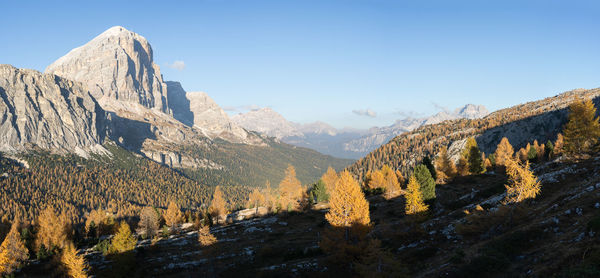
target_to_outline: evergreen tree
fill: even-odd
[[[422,164],[418,164],[414,171],[414,175],[416,179],[420,186],[420,190],[423,195],[423,199],[426,201],[431,200],[436,198],[435,187],[435,182],[426,166]]]
[[[223,215],[227,214],[226,203],[224,197],[223,199],[223,194],[220,188],[220,186],[217,186],[214,191],[212,200],[211,204],[209,208],[209,212],[211,216],[217,219],[217,225],[219,222],[219,218]]]
[[[472,174],[480,174],[484,172],[485,170],[483,164],[484,162],[482,158],[482,154],[479,149],[476,143],[474,145],[470,147],[468,159],[469,171]]]
[[[291,165],[289,165],[285,172],[285,176],[279,185],[280,199],[281,208],[289,211],[293,210],[297,210],[299,207],[303,192],[302,187],[300,181],[296,177],[296,173],[295,168]]]
[[[536,161],[537,157],[538,159],[538,153],[534,143],[534,147],[531,147],[528,152],[527,156],[527,160],[532,161]]]
[[[12,225],[9,232],[0,246],[0,275],[9,275],[17,269],[27,260],[29,256],[29,252],[21,238],[19,231],[20,223],[19,221],[14,221]]]
[[[310,194],[311,198],[315,203],[324,202],[328,201],[329,200],[329,196],[326,185],[322,179],[321,179],[316,183],[314,184],[311,190]]]
[[[529,163],[527,162],[523,165],[516,161],[511,159],[507,163],[508,184],[506,186],[506,197],[504,201],[506,203],[517,203],[529,198],[534,198],[541,192],[541,184],[529,168]]]
[[[409,180],[405,196],[406,197],[405,210],[405,214],[410,215],[421,213],[427,211],[428,207],[423,201],[423,195],[421,191],[421,187],[418,182],[414,175],[412,175]]]
[[[545,145],[545,150],[547,159],[552,159],[554,155],[554,147],[553,143],[549,140],[548,140]]]
[[[130,227],[125,221],[121,221],[117,232],[111,241],[111,244],[109,248],[109,253],[121,253],[133,250],[135,248],[137,241],[131,232]]]
[[[436,170],[432,162],[430,157],[429,156],[425,156],[422,162],[422,164],[426,166],[430,172],[431,175],[435,182],[436,179],[437,181],[437,175]]]
[[[571,105],[567,124],[565,126],[563,131],[564,135],[564,149],[567,154],[572,155],[578,155],[590,152],[595,148],[600,136],[600,123],[596,114],[596,108],[590,99],[584,101],[580,100],[574,101]]]
[[[66,244],[61,253],[61,258],[60,260],[67,273],[69,277],[76,278],[84,278],[88,277],[86,269],[89,267],[83,255],[78,255],[77,248],[70,242]]]
[[[183,215],[178,205],[173,201],[171,201],[164,215],[165,223],[168,227],[175,228],[176,225],[182,223],[183,221]]]

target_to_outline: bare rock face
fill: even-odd
[[[255,131],[280,139],[287,137],[294,136],[303,137],[304,135],[294,123],[290,122],[281,115],[270,108],[260,108],[262,109],[253,110],[243,114],[238,114],[231,117],[232,121],[246,129]]]
[[[190,100],[186,96],[186,92],[182,86],[179,82],[171,81],[166,81],[168,94],[168,100],[169,108],[172,112],[174,118],[186,125],[191,127],[194,123],[194,115],[190,109]]]
[[[50,74],[43,74],[34,70],[18,69],[9,65],[0,65],[0,125],[0,151],[7,152],[19,152],[33,146],[59,153],[72,152],[85,156],[90,152],[103,152],[104,148],[100,145],[106,133],[105,126],[105,120],[106,114],[91,95],[81,84]]]
[[[115,103],[107,100],[117,100],[121,102],[139,104],[144,107],[168,113],[167,95],[167,89],[160,72],[159,66],[153,63],[153,52],[151,46],[145,38],[120,26],[116,26],[109,29],[81,47],[75,48],[46,68],[46,73],[50,73],[85,84],[92,94],[106,110],[112,110],[109,105]]]
[[[215,103],[205,92],[188,92],[185,97],[189,100],[190,110],[193,114],[193,126],[201,131],[210,137],[218,137],[233,141],[237,141],[244,142],[248,135],[248,133],[242,128],[232,122],[222,108]]]

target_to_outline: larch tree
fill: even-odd
[[[216,237],[210,232],[210,229],[208,225],[202,225],[199,230],[198,233],[198,241],[202,247],[205,247],[210,246],[216,243],[217,241]]]
[[[111,243],[109,247],[109,253],[121,253],[133,250],[136,246],[137,240],[131,232],[130,227],[125,221],[121,221],[117,232],[113,238],[112,237]]]
[[[67,273],[69,277],[76,278],[84,278],[88,277],[87,271],[88,265],[83,255],[79,255],[77,250],[72,242],[68,242],[62,250],[60,260]]]
[[[265,204],[268,209],[268,210],[272,211],[274,209],[275,205],[275,198],[274,198],[270,183],[267,179],[264,191],[265,200]]]
[[[503,137],[498,145],[494,154],[495,159],[495,163],[498,168],[504,171],[507,161],[512,159],[514,154],[514,149],[507,138]]]
[[[352,260],[356,258],[364,247],[364,239],[371,226],[370,222],[369,205],[362,192],[359,184],[348,171],[343,171],[335,185],[330,197],[330,208],[328,212],[325,216],[331,227],[325,231],[320,244],[324,251],[331,254],[340,260],[348,259]]]
[[[447,147],[443,146],[438,154],[438,156],[435,162],[435,167],[438,173],[437,175],[438,179],[441,183],[444,183],[456,176],[456,166],[449,157]]]
[[[401,190],[401,186],[398,178],[395,171],[392,170],[388,165],[384,165],[381,170],[382,173],[384,177],[384,187],[385,189],[384,198],[389,199],[390,199],[399,195]]]
[[[296,173],[295,168],[290,164],[285,171],[285,175],[283,179],[279,184],[280,200],[281,208],[289,211],[298,209],[300,204],[300,200],[303,194],[303,190],[300,181],[296,177]]]
[[[563,130],[564,142],[564,151],[569,155],[579,155],[588,153],[595,149],[600,135],[600,124],[599,119],[596,115],[596,108],[590,99],[584,100],[578,99],[571,104],[568,120]]]
[[[564,136],[560,133],[559,133],[555,142],[554,145],[553,151],[554,155],[560,155],[563,153],[564,147]]]
[[[217,219],[217,225],[219,222],[219,218],[223,215],[227,214],[226,203],[225,198],[224,200],[223,194],[220,188],[220,186],[217,186],[214,191],[212,200],[211,204],[209,208],[209,213],[214,217]]]
[[[138,226],[139,233],[144,235],[148,238],[152,238],[157,235],[159,228],[159,217],[155,209],[151,207],[144,207],[140,212],[140,220]]]
[[[183,221],[183,215],[181,211],[179,206],[173,201],[172,200],[169,204],[167,209],[164,215],[165,223],[168,227],[175,228],[175,226],[182,223]]]
[[[457,169],[457,174],[461,176],[465,176],[469,175],[469,166],[468,162],[466,158],[462,156],[459,157],[456,167]]]
[[[43,247],[51,252],[56,248],[62,248],[64,244],[69,237],[69,235],[72,230],[70,226],[70,222],[65,214],[57,215],[53,207],[48,205],[40,214],[37,218],[37,227],[36,250],[39,250]]]
[[[335,170],[331,167],[328,167],[327,171],[325,172],[321,178],[325,185],[327,192],[332,192],[336,182],[339,177]]]
[[[423,198],[426,201],[431,200],[436,198],[435,186],[436,186],[435,182],[431,176],[429,170],[422,164],[420,164],[415,167],[414,174],[415,177],[420,186],[420,192],[422,192]]]
[[[19,221],[14,221],[12,225],[9,232],[0,246],[0,275],[9,275],[21,266],[21,264],[27,260],[29,256],[29,252],[21,238],[21,235],[19,231],[20,223]]]
[[[250,193],[248,197],[247,208],[257,208],[265,204],[265,197],[258,188],[254,188],[252,192]]]
[[[414,175],[412,175],[409,180],[407,187],[405,196],[406,200],[405,207],[405,213],[408,215],[412,215],[424,212],[428,210],[428,206],[424,203],[423,199],[423,195],[421,191],[421,187]]]
[[[370,174],[368,178],[368,188],[372,190],[379,189],[384,189],[385,187],[385,177],[382,171],[380,170],[375,170],[370,173]]]
[[[506,191],[506,196],[504,202],[505,204],[512,203],[517,203],[530,198],[535,198],[541,191],[541,184],[533,173],[529,168],[529,162],[522,164],[515,160],[512,159],[507,161],[506,169],[508,177],[508,184],[505,185]]]

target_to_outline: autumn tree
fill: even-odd
[[[27,260],[29,256],[29,252],[21,238],[21,234],[19,233],[20,221],[14,221],[11,227],[9,232],[0,246],[0,275],[9,275],[21,266],[21,264]]]
[[[219,222],[219,218],[223,215],[227,214],[226,203],[224,197],[223,199],[223,194],[220,188],[220,186],[217,186],[214,191],[212,200],[211,204],[209,208],[209,213],[214,217],[217,219],[217,225]]]
[[[333,255],[342,261],[348,258],[355,259],[360,253],[363,248],[364,241],[363,240],[370,228],[370,223],[369,204],[365,198],[358,183],[348,171],[343,171],[336,183],[333,191],[330,197],[330,209],[325,217],[331,226],[324,234],[320,244],[324,251]]]
[[[88,265],[83,255],[79,255],[77,250],[72,242],[68,242],[62,250],[60,260],[67,273],[69,277],[76,278],[84,278],[88,277],[87,271]]]
[[[559,133],[555,142],[554,145],[553,151],[554,155],[559,155],[563,153],[564,145],[564,138],[562,134],[560,133]]]
[[[111,244],[109,248],[109,253],[121,253],[133,250],[135,247],[137,242],[136,238],[132,234],[129,225],[125,221],[121,221],[117,233],[111,240]]]
[[[201,246],[206,247],[215,244],[217,241],[216,237],[210,232],[210,229],[208,225],[202,225],[199,230],[198,233],[198,240]]]
[[[506,203],[517,203],[529,198],[534,198],[541,192],[541,184],[533,173],[529,168],[529,162],[525,162],[525,164],[522,164],[512,159],[507,161],[507,166],[508,183],[506,186],[506,197],[504,201]]]
[[[420,192],[422,192],[423,198],[426,201],[431,200],[436,198],[435,186],[435,182],[431,176],[429,171],[425,165],[419,163],[414,171],[414,175],[416,179],[420,186]]]
[[[321,178],[326,188],[327,193],[328,192],[332,192],[336,182],[339,177],[335,170],[331,167],[328,167],[327,171],[325,172]]]
[[[248,197],[247,208],[257,208],[265,204],[265,197],[258,188],[254,188],[252,192],[250,193]]]
[[[504,171],[507,161],[511,160],[514,154],[514,150],[508,139],[505,137],[503,137],[498,145],[494,154],[495,161],[496,167]]]
[[[168,226],[174,229],[176,225],[182,223],[183,221],[183,215],[178,205],[173,201],[171,201],[168,206],[167,210],[164,215],[165,223]]]
[[[421,186],[416,179],[415,175],[412,175],[409,180],[407,187],[405,196],[406,200],[405,207],[405,213],[408,215],[412,215],[421,213],[427,211],[428,207],[423,200],[423,195],[421,191]]]
[[[380,189],[384,189],[385,187],[385,177],[382,171],[380,170],[374,170],[369,174],[368,181],[368,188],[372,190]]]
[[[449,157],[447,147],[443,146],[440,151],[436,160],[435,161],[435,167],[437,171],[437,176],[439,181],[443,183],[455,177],[457,173],[456,166]]]
[[[389,199],[397,196],[401,190],[401,186],[398,178],[395,171],[392,170],[388,165],[384,165],[381,170],[382,173],[384,178],[384,187],[385,191],[384,196],[387,199]]]
[[[44,248],[52,253],[55,248],[62,248],[69,236],[72,230],[70,226],[70,222],[65,214],[57,215],[53,207],[48,205],[40,214],[37,218],[37,226],[36,250],[40,250],[40,248]]]
[[[459,158],[456,166],[457,170],[457,174],[461,176],[464,176],[469,175],[469,165],[467,159],[464,157],[462,156],[460,157]]]
[[[115,225],[114,216],[110,212],[101,209],[97,210],[93,209],[86,218],[85,227],[85,231],[88,236],[97,237],[104,235],[112,234]]]
[[[140,212],[140,220],[138,226],[139,233],[144,235],[148,238],[152,238],[157,235],[159,228],[159,217],[157,212],[154,208],[150,207],[144,207]]]
[[[271,211],[274,209],[275,205],[275,198],[272,191],[270,184],[270,183],[267,179],[264,191],[265,201],[265,206]]]
[[[302,187],[300,181],[296,177],[296,173],[295,168],[290,164],[285,171],[285,175],[283,179],[279,184],[280,200],[281,208],[288,211],[295,210],[299,208],[300,200],[302,198],[303,192]]]
[[[600,123],[596,114],[596,108],[591,100],[582,100],[578,99],[571,104],[568,120],[563,130],[564,140],[564,152],[570,155],[579,155],[590,152],[596,147],[600,133]]]

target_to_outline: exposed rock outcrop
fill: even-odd
[[[46,68],[46,73],[52,73],[65,78],[81,82],[86,85],[92,94],[102,105],[107,110],[112,110],[109,105],[115,103],[108,100],[116,100],[126,103],[135,103],[162,112],[169,113],[167,101],[167,85],[163,82],[159,66],[153,63],[153,52],[151,46],[145,38],[120,26],[116,26],[107,30],[84,45],[72,50]]]
[[[22,151],[30,147],[34,146],[60,153],[73,152],[85,156],[90,152],[103,152],[104,148],[100,145],[106,135],[105,124],[105,112],[85,88],[81,84],[50,74],[43,74],[37,71],[25,69],[18,69],[9,65],[0,65],[0,121],[0,151],[7,152],[13,152]]]
[[[248,134],[245,130],[232,122],[222,108],[217,105],[205,92],[190,92],[185,95],[190,104],[190,110],[193,114],[193,126],[203,132],[210,137],[218,137],[226,139],[230,141],[236,141],[245,142]]]

